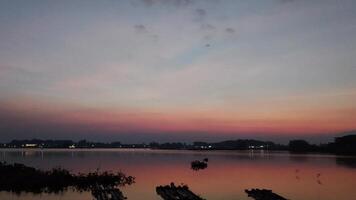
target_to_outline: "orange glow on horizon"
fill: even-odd
[[[344,115],[338,115],[338,113],[345,112],[337,109],[321,110],[315,109],[305,113],[301,112],[277,110],[271,110],[269,115],[266,115],[266,110],[259,112],[259,110],[241,110],[241,112],[214,110],[196,110],[192,109],[170,110],[156,110],[152,111],[140,109],[91,108],[77,106],[52,103],[47,103],[39,101],[25,100],[13,101],[17,103],[7,103],[6,108],[8,112],[16,113],[23,118],[30,120],[36,119],[64,125],[72,125],[89,126],[99,130],[115,132],[125,131],[128,132],[133,131],[169,133],[192,132],[202,132],[212,134],[217,134],[221,133],[226,134],[246,133],[263,134],[293,134],[330,133],[355,129],[356,119],[356,111],[351,109]]]

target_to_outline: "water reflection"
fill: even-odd
[[[356,158],[350,157],[336,157],[336,159],[335,160],[337,165],[343,166],[351,168],[356,168]]]
[[[129,150],[45,150],[34,150],[24,154],[18,150],[2,150],[1,159],[11,162],[18,162],[44,169],[60,166],[69,169],[73,172],[87,172],[99,168],[103,170],[120,170],[136,177],[136,184],[122,189],[129,200],[142,199],[142,195],[147,199],[159,199],[155,191],[156,186],[174,182],[178,184],[185,183],[196,193],[203,196],[207,199],[249,199],[244,192],[245,189],[254,188],[263,188],[270,189],[289,199],[299,199],[303,200],[314,199],[332,200],[337,199],[349,199],[349,195],[354,193],[354,186],[356,182],[355,158],[326,155],[292,155],[282,152],[242,151],[232,152],[226,151],[204,152],[193,151]],[[192,160],[202,160],[209,157],[209,167],[197,173],[189,168]],[[28,196],[6,198],[11,194],[0,193],[0,199],[32,199]],[[88,199],[88,194],[84,193],[76,197],[77,200]],[[77,194],[65,192],[65,199],[69,199]],[[55,196],[47,197],[41,199],[59,199]]]

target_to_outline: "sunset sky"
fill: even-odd
[[[102,0],[70,0],[55,1],[33,0],[0,0],[0,141],[35,138],[48,139],[86,139],[104,141],[118,140],[127,142],[215,140],[245,138],[260,138],[281,141],[285,139],[313,137],[322,140],[338,133],[356,129],[356,0],[248,0]]]

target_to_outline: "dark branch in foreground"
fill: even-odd
[[[96,171],[91,173],[83,174],[81,173],[76,175],[69,172],[68,170],[60,168],[55,168],[48,171],[44,171],[23,165],[24,164],[8,164],[0,162],[0,191],[4,191],[18,193],[24,192],[41,193],[56,193],[64,191],[70,187],[80,191],[86,191],[91,190],[98,185],[106,187],[114,187],[134,184],[134,177],[128,176],[121,172],[114,173],[110,172],[102,172]]]

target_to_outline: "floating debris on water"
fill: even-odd
[[[156,191],[158,195],[159,195],[165,200],[205,200],[191,191],[190,191],[187,185],[185,185],[175,186],[173,182],[169,185],[156,187]]]
[[[249,195],[248,196],[256,200],[287,200],[287,199],[277,194],[272,192],[272,190],[262,189],[255,189],[247,190],[246,188],[245,192]]]
[[[202,161],[196,160],[191,162],[191,169],[195,170],[195,171],[207,168],[208,166],[208,158],[206,158]]]

